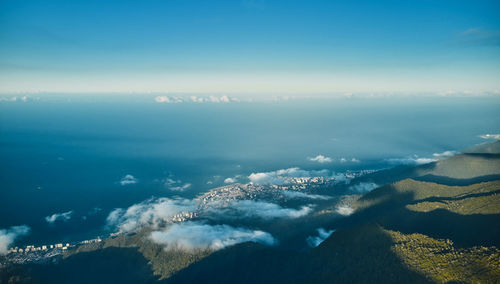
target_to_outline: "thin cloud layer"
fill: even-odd
[[[333,160],[329,157],[327,157],[322,155],[318,155],[315,157],[309,157],[308,159],[311,161],[321,163],[331,163]]]
[[[318,235],[316,236],[311,236],[307,237],[306,241],[309,246],[313,248],[318,246],[325,240],[329,237],[330,237],[333,232],[335,232],[335,230],[331,230],[327,231],[323,228],[319,228],[318,230],[317,228]]]
[[[167,250],[174,249],[190,250],[201,249],[206,249],[217,250],[240,243],[247,242],[255,242],[267,245],[273,245],[277,242],[272,235],[264,231],[233,227],[228,225],[210,225],[193,222],[185,222],[187,223],[174,224],[162,231],[155,231],[151,233],[150,238],[153,242],[164,245]]]
[[[45,217],[45,221],[50,224],[54,224],[57,221],[63,221],[65,222],[70,220],[73,214],[73,211],[71,210],[63,213],[56,213]]]
[[[362,182],[357,184],[356,184],[349,187],[349,190],[359,193],[365,193],[369,192],[378,187],[379,186],[375,183],[368,183]]]
[[[123,186],[132,184],[136,184],[138,181],[139,180],[132,175],[130,174],[126,174],[120,181],[120,184]]]
[[[323,200],[327,200],[331,198],[330,196],[313,194],[308,194],[298,191],[294,191],[286,190],[282,192],[283,196],[290,199],[304,199]]]
[[[413,156],[415,157],[403,158],[395,158],[387,159],[386,161],[390,164],[396,165],[400,164],[405,165],[421,165],[430,163],[435,162],[438,160],[434,158],[420,158],[417,156]]]
[[[0,229],[0,255],[2,255],[7,254],[9,247],[13,244],[16,239],[22,236],[26,235],[30,232],[30,228],[29,227],[25,225],[20,225],[22,226],[14,226],[7,229]]]
[[[338,205],[335,210],[337,213],[343,216],[348,216],[354,213],[354,209],[348,205],[344,204],[340,204],[342,205]]]
[[[168,189],[172,191],[175,191],[182,192],[190,188],[192,184],[190,183],[184,183],[180,180],[175,180],[171,178],[168,178],[164,180],[164,186]]]

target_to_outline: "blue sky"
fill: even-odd
[[[242,93],[331,93],[354,92],[499,92],[500,85],[500,1],[495,1],[291,1],[239,0],[229,1],[150,0],[136,1],[98,1],[86,0],[58,1],[0,0],[0,92],[131,92]]]

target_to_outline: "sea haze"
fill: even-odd
[[[31,233],[20,242],[35,243],[78,240],[99,235],[106,231],[105,218],[113,208],[124,208],[152,197],[168,197],[177,196],[192,198],[200,193],[229,182],[247,182],[250,174],[294,167],[309,170],[327,169],[333,172],[343,172],[347,170],[378,169],[426,158],[434,158],[433,154],[462,149],[485,141],[480,135],[500,132],[499,102],[497,98],[399,98],[300,100],[269,102],[194,103],[161,104],[148,97],[141,99],[114,98],[76,101],[46,100],[42,97],[39,101],[0,102],[0,228],[24,224],[31,226]]]

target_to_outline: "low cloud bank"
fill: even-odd
[[[330,157],[327,157],[322,155],[318,155],[315,157],[310,157],[307,159],[314,162],[323,163],[329,163],[333,161]]]
[[[135,184],[139,181],[133,175],[129,174],[127,174],[120,180],[120,184],[123,186],[133,184]]]
[[[295,168],[281,169],[276,171],[253,173],[248,177],[250,181],[254,184],[262,185],[269,184],[282,185],[286,183],[286,178],[301,177],[329,176],[330,172],[328,170],[312,171],[303,170],[297,167],[293,167]]]
[[[319,228],[318,230],[317,228],[318,236],[311,236],[307,237],[306,241],[309,246],[313,248],[318,246],[325,240],[329,237],[330,237],[333,232],[335,232],[335,230],[331,230],[327,231],[325,229],[321,228]]]
[[[233,213],[235,217],[242,218],[259,218],[263,219],[286,218],[298,218],[307,215],[312,212],[313,209],[311,205],[307,206],[303,206],[298,209],[288,208],[281,207],[280,205],[273,203],[261,201],[244,200],[240,201],[234,201],[228,204],[230,205],[219,212],[225,215]]]
[[[118,208],[112,211],[107,218],[107,225],[116,228],[121,232],[130,232],[146,226],[151,226],[155,228],[159,226],[167,223],[177,214],[184,212],[192,212],[197,209],[197,204],[193,201],[185,199],[178,199],[160,198],[158,199],[150,199],[140,203],[131,206],[127,209]]]
[[[70,211],[62,213],[56,213],[52,215],[48,216],[45,217],[45,221],[49,223],[49,224],[53,224],[57,221],[63,221],[65,222],[70,220],[74,212],[71,209]]]
[[[153,242],[164,245],[166,249],[181,249],[186,250],[203,249],[207,249],[217,250],[240,243],[247,242],[255,242],[267,245],[273,245],[277,243],[274,237],[270,234],[266,232],[258,230],[252,230],[244,228],[233,227],[228,225],[211,225],[192,222],[174,224],[162,231],[155,231],[151,233],[150,238]]]
[[[9,247],[13,244],[16,239],[22,236],[26,235],[30,232],[30,228],[29,227],[25,225],[20,225],[22,226],[14,226],[7,229],[0,229],[0,255],[2,255],[7,254]]]
[[[281,193],[287,198],[292,199],[304,199],[323,200],[327,200],[331,198],[330,196],[313,194],[308,194],[298,191],[292,191],[286,190]]]
[[[349,190],[359,193],[365,193],[369,192],[378,187],[379,186],[375,183],[368,183],[362,182],[357,184],[356,184],[349,187]]]

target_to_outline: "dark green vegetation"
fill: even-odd
[[[500,283],[500,169],[500,141],[468,150],[464,153],[438,162],[416,167],[402,166],[364,176],[353,182],[374,182],[378,184],[388,184],[360,197],[352,196],[346,200],[357,210],[354,214],[340,219],[334,212],[336,201],[325,205],[317,214],[295,220],[275,222],[262,230],[270,231],[287,244],[299,243],[317,227],[336,228],[336,232],[316,248],[306,250],[287,245],[272,247],[251,243],[240,244],[215,252],[205,250],[193,252],[165,251],[162,247],[147,241],[148,230],[136,234],[109,239],[101,244],[81,247],[54,265],[32,265],[16,275],[16,267],[2,273],[2,282],[10,277],[14,280],[43,280],[40,282],[58,282],[77,283],[74,277],[83,277],[83,282],[110,283],[163,281],[169,283],[354,283],[362,282],[381,283],[424,283],[431,282]],[[56,278],[47,278],[50,272],[58,274]],[[118,265],[124,268],[117,272]]]

